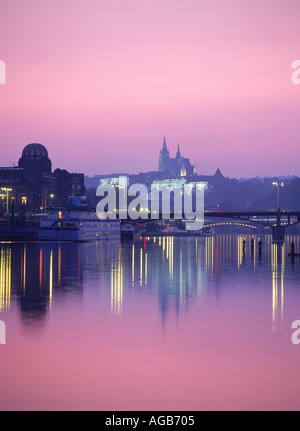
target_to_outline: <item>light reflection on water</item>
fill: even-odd
[[[265,407],[269,395],[268,390],[262,400],[257,399],[255,394],[261,390],[260,375],[264,373],[264,364],[259,350],[251,361],[257,365],[250,380],[256,381],[256,386],[247,392],[248,375],[244,383],[244,404],[236,383],[225,383],[231,396],[227,397],[209,372],[209,350],[213,337],[224,331],[224,341],[218,341],[226,355],[224,370],[217,373],[221,379],[235,378],[234,355],[237,339],[245,353],[251,343],[253,353],[265,343],[265,353],[281,350],[274,363],[281,364],[283,355],[292,369],[299,355],[290,341],[292,320],[300,319],[299,301],[300,297],[299,281],[300,258],[291,259],[288,255],[292,241],[296,244],[296,250],[300,250],[299,237],[288,236],[284,245],[273,244],[271,237],[264,237],[262,248],[258,247],[258,238],[250,236],[221,235],[207,238],[180,238],[176,237],[146,238],[137,241],[85,243],[0,243],[0,319],[6,321],[9,329],[7,345],[7,360],[25,347],[36,358],[45,353],[45,340],[55,338],[56,347],[61,353],[62,365],[71,348],[66,341],[77,342],[73,327],[80,319],[80,329],[93,344],[85,344],[85,356],[103,361],[103,374],[98,370],[101,386],[95,391],[96,377],[93,384],[82,383],[80,387],[85,397],[78,406],[72,394],[72,385],[65,384],[65,398],[61,398],[50,383],[50,376],[44,378],[44,391],[49,384],[49,395],[40,400],[34,391],[25,400],[14,395],[19,383],[9,365],[4,387],[9,396],[0,398],[0,408],[42,408],[165,409],[240,408]],[[147,343],[153,347],[146,362],[161,358],[161,364],[155,371],[143,371],[142,378],[169,396],[160,401],[151,392],[145,397],[138,396],[138,379],[141,371],[129,366],[135,362],[141,344],[147,350]],[[114,360],[114,346],[124,344],[124,337],[130,338],[130,349],[119,352],[126,358],[119,371],[122,380],[130,367],[132,379],[131,390],[128,394],[128,381],[123,381],[116,395],[116,382],[112,373],[109,385],[105,380],[109,362]],[[292,392],[300,389],[299,378],[291,388],[282,378],[274,389],[274,382],[264,381],[277,396],[272,395],[269,407],[280,408],[287,401],[299,407],[299,401],[289,398],[284,390]],[[176,355],[180,358],[180,364],[172,367],[179,387],[170,392],[162,382],[167,372],[171,373],[170,359]],[[193,381],[198,375],[209,388],[204,397],[201,387],[194,387]],[[99,331],[106,342],[105,360],[96,341]],[[243,345],[243,318],[247,324],[248,341]],[[177,372],[189,367],[189,373],[183,382]],[[204,350],[194,350],[195,337]],[[206,363],[206,372],[196,369],[202,363]],[[132,320],[141,322],[141,327],[132,326]],[[22,375],[24,381],[30,382],[30,377]],[[77,366],[83,366],[79,354]],[[103,393],[109,394],[104,401],[101,397]],[[123,330],[115,331],[114,324]],[[242,359],[247,362],[249,355]],[[34,337],[38,333],[38,342]]]

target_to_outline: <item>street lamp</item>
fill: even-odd
[[[11,192],[14,190],[10,188],[4,188],[6,187],[2,188],[1,187],[1,191],[7,192],[6,193],[6,213],[9,214],[9,192]]]
[[[284,187],[284,183],[282,182],[273,182],[273,185],[277,187],[277,209],[280,210],[280,187]]]
[[[49,194],[49,193],[46,189],[44,199],[44,210],[46,215],[47,211],[47,204],[51,203],[51,201],[54,197],[54,194]],[[48,196],[48,200],[47,198]]]
[[[55,196],[53,195],[55,194],[50,194],[50,196],[49,205],[52,206],[52,202]]]

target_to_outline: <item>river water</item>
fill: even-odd
[[[271,237],[265,237],[260,251],[257,236],[252,246],[250,236],[221,235],[207,238],[148,238],[135,241],[84,243],[0,243],[0,319],[6,324],[6,345],[0,345],[1,384],[0,410],[173,410],[300,409],[300,346],[292,343],[292,322],[300,319],[300,258],[288,256],[292,240],[300,248],[299,237],[287,237],[284,246],[273,244]]]

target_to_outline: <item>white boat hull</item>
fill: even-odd
[[[92,241],[101,240],[120,239],[121,235],[121,226],[119,220],[99,220],[94,210],[91,210],[84,206],[76,206],[78,207],[71,206],[63,208],[53,208],[49,209],[49,213],[40,221],[39,236],[39,240],[46,241]]]
[[[79,230],[52,229],[51,229],[43,228],[39,230],[39,240],[46,241],[91,241],[102,240],[119,239],[121,235],[120,229],[106,229],[94,231],[92,230],[87,231]]]

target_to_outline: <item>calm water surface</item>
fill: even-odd
[[[284,247],[273,245],[270,237],[264,238],[261,254],[256,244],[252,249],[249,236],[244,250],[241,236],[224,235],[208,238],[151,238],[134,242],[104,242],[84,244],[64,243],[0,243],[0,318],[7,326],[7,345],[0,345],[1,384],[0,409],[176,410],[231,409],[300,409],[300,346],[291,344],[292,322],[300,319],[300,258],[291,259],[288,255],[291,242],[300,250],[299,237],[287,237]]]

